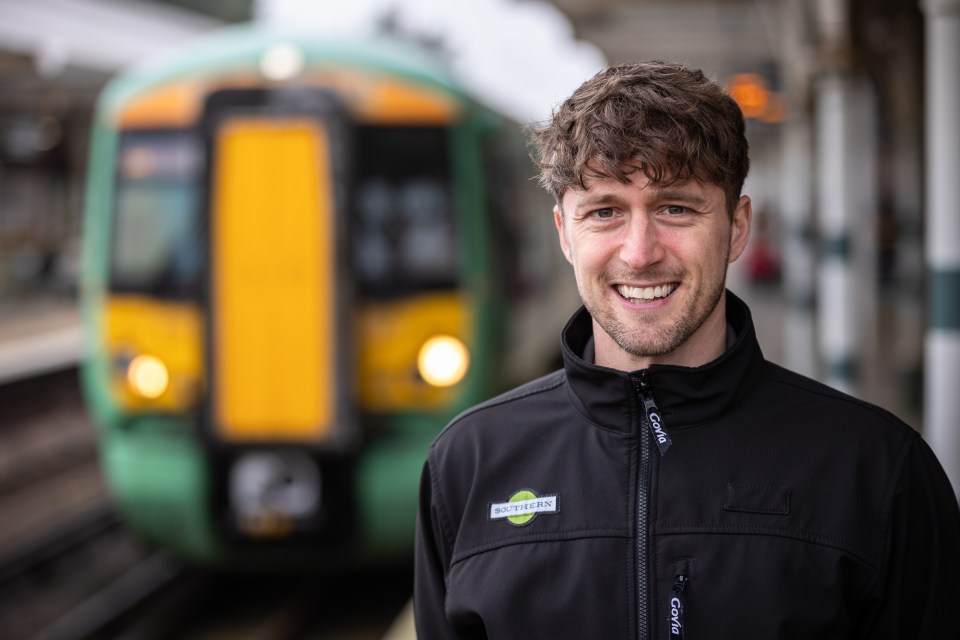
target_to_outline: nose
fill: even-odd
[[[665,256],[665,251],[656,225],[647,215],[641,214],[631,215],[630,223],[625,225],[619,249],[619,258],[631,269],[635,271],[641,271],[663,260]]]

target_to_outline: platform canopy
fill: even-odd
[[[31,109],[53,89],[65,89],[72,100],[94,96],[106,79],[116,71],[155,53],[187,41],[222,25],[220,21],[172,6],[132,0],[0,0],[0,103],[0,110]]]

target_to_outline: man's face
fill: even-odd
[[[737,259],[748,243],[751,209],[749,197],[741,197],[731,220],[726,209],[724,193],[721,187],[692,180],[664,187],[652,185],[642,172],[636,171],[627,185],[613,179],[589,181],[586,190],[569,188],[554,211],[562,251],[573,266],[580,295],[593,318],[597,363],[628,371],[659,363],[699,366],[719,356],[723,351],[726,331],[724,293],[727,264]]]

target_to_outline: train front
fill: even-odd
[[[489,236],[483,204],[483,136],[491,121],[451,87],[398,57],[241,32],[118,79],[105,93],[95,121],[87,201],[83,301],[89,353],[83,382],[101,434],[104,469],[119,506],[130,525],[154,541],[202,561],[222,565],[337,564],[410,552],[419,472],[429,442],[451,415],[488,394],[489,368],[476,354],[494,353],[493,292],[487,277]]]

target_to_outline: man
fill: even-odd
[[[418,525],[414,603],[419,640],[443,638],[712,638],[958,638],[960,632],[960,515],[952,489],[936,459],[917,433],[886,412],[763,360],[748,308],[725,288],[726,267],[743,253],[750,234],[751,202],[740,192],[749,167],[742,115],[734,101],[698,71],[658,62],[611,68],[583,84],[535,135],[543,185],[557,198],[554,215],[562,251],[572,265],[584,307],[573,316],[562,335],[563,369],[463,413],[434,442],[424,469]]]

